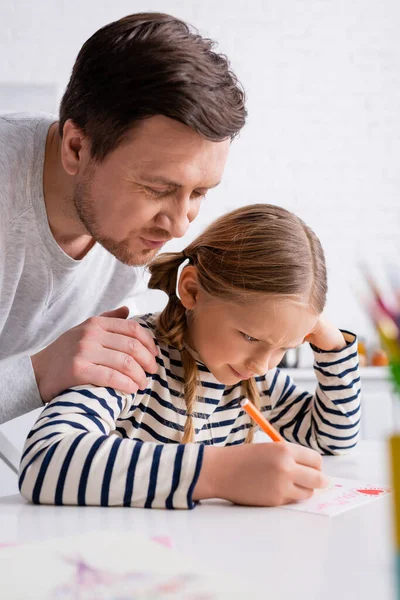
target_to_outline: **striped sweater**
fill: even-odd
[[[147,315],[135,319],[151,332],[159,349],[156,374],[147,374],[147,388],[132,394],[88,385],[67,389],[45,407],[27,438],[20,465],[19,485],[22,496],[35,503],[81,505],[126,506],[153,508],[193,508],[192,494],[201,469],[204,447],[208,444],[223,446],[240,444],[244,442],[250,423],[249,417],[239,405],[241,384],[226,386],[217,381],[204,364],[195,356],[200,376],[199,395],[194,413],[195,443],[180,444],[185,422],[185,405],[182,395],[183,368],[178,349],[158,343],[154,335],[156,315]],[[360,383],[356,337],[344,331],[348,346],[338,351],[326,352],[313,348],[315,358],[314,369],[318,384],[314,395],[297,387],[290,377],[277,367],[256,378],[263,413],[288,441],[308,446],[323,454],[341,454],[355,446],[359,435],[360,413]]]

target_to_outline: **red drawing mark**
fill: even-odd
[[[372,489],[357,489],[356,491],[358,492],[366,495],[377,496],[386,492],[387,491],[381,488],[374,488]]]
[[[173,542],[171,537],[167,536],[152,536],[150,539],[153,541],[155,541],[168,548],[173,548]]]

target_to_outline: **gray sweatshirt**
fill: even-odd
[[[43,193],[43,172],[46,137],[50,125],[56,120],[47,115],[36,116],[20,114],[16,115],[0,115],[0,423],[34,409],[42,404],[31,363],[30,356],[49,345],[63,333],[89,317],[125,304],[135,311],[133,297],[146,288],[146,276],[143,267],[129,267],[119,262],[99,244],[95,244],[82,260],[74,260],[59,247],[52,234],[48,223]]]

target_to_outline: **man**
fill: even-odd
[[[144,285],[143,267],[169,239],[183,236],[192,220],[197,216],[203,196],[220,182],[231,141],[243,126],[246,115],[243,93],[224,56],[214,53],[212,42],[191,31],[185,23],[166,14],[149,13],[128,16],[99,30],[82,46],[61,104],[59,122],[43,117],[8,115],[0,118],[0,423],[37,407],[68,387],[87,383],[114,387],[130,394],[146,384],[145,371],[154,371],[156,350],[146,332],[127,319],[128,308],[122,305]]]

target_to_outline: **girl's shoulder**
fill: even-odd
[[[291,383],[292,383],[290,375],[283,370],[278,367],[275,367],[267,372],[266,374],[255,377],[256,385],[260,393],[269,395],[270,396],[273,394],[281,394],[282,390],[288,388]]]
[[[160,313],[147,313],[143,315],[134,316],[130,319],[135,321],[143,327],[148,330],[152,337],[156,340],[156,332],[155,334],[156,329],[157,319]]]
[[[166,344],[158,339],[156,333],[157,320],[160,313],[150,313],[132,317],[132,320],[134,320],[148,331],[152,337],[159,351],[156,361],[160,370],[162,371],[166,370],[167,374],[177,380],[182,381],[183,371],[183,365],[180,351],[174,347]]]

